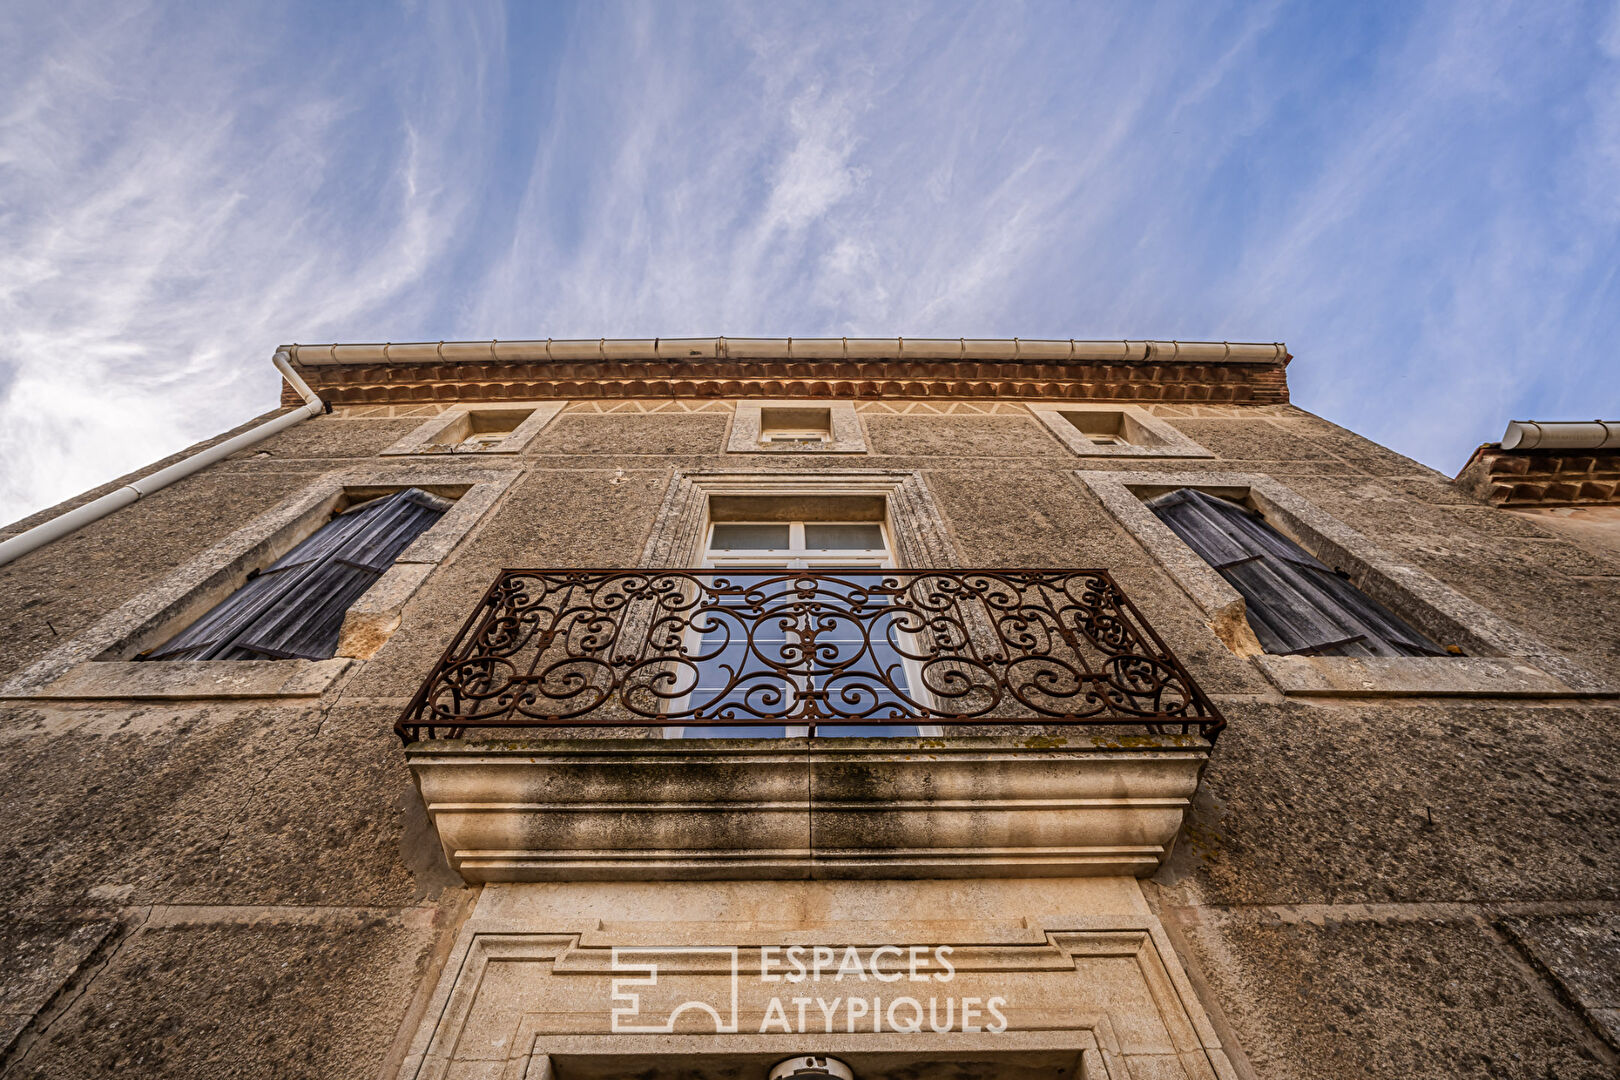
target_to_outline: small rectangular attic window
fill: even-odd
[[[760,442],[774,442],[821,443],[831,441],[831,411],[827,408],[793,408],[764,407],[760,410],[761,426]]]
[[[430,452],[464,452],[488,449],[500,445],[526,420],[534,413],[534,409],[480,409],[464,411],[434,437],[434,441],[426,449]]]
[[[1090,442],[1097,445],[1155,445],[1160,441],[1122,410],[1112,409],[1061,409],[1059,414]]]
[[[1393,656],[1445,656],[1449,652],[1346,580],[1243,506],[1192,488],[1182,488],[1145,502],[1155,515],[1245,598],[1247,618],[1260,644],[1268,653],[1286,655]]]
[[[163,645],[136,659],[148,660],[326,659],[335,654],[345,613],[419,535],[433,525],[452,506],[450,501],[415,488],[408,488],[344,510],[267,569],[251,574],[247,583]]]

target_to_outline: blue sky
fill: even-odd
[[[735,4],[139,3],[15,0],[0,16],[0,520],[11,520],[266,410],[278,391],[268,356],[282,342],[617,336],[874,335],[1286,340],[1295,402],[1451,474],[1510,419],[1620,417],[1620,3],[921,4]]]

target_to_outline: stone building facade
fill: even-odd
[[[1283,346],[1141,342],[659,339],[289,347],[283,355],[330,409],[0,568],[0,1075],[9,1077],[764,1078],[779,1061],[828,1054],[860,1078],[1611,1077],[1620,1059],[1620,553],[1612,534],[1614,450],[1584,455],[1585,481],[1565,482],[1573,465],[1489,451],[1458,483],[1289,404]],[[157,660],[184,629],[272,574],[328,523],[412,488],[431,523],[368,569],[326,655]],[[836,607],[891,603],[852,647],[890,658],[858,702],[782,659],[816,615],[757,618],[752,664],[776,690],[759,729],[695,704],[721,664],[682,668],[753,597],[714,592],[715,577],[769,564]],[[1222,561],[1172,525],[1171,495],[1267,530],[1287,574],[1387,615],[1388,649],[1366,635],[1287,648],[1245,571],[1262,553]],[[709,597],[710,623],[686,615],[660,640],[670,603]],[[3,530],[2,540],[117,487],[118,482]],[[1013,705],[971,712],[953,677]],[[589,593],[555,642],[542,623]],[[1573,528],[1557,498],[1567,488],[1584,514]]]

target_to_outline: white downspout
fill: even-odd
[[[16,559],[235,453],[327,410],[327,406],[290,366],[288,350],[284,347],[274,353],[273,364],[305,402],[302,406],[120,488],[91,502],[62,514],[0,543],[0,566]]]

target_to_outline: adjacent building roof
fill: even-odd
[[[1486,443],[1476,449],[1457,478],[1459,484],[1494,505],[1512,507],[1620,506],[1620,421],[1563,422],[1514,421],[1509,424],[1500,443]]]
[[[738,338],[716,337],[301,345],[284,347],[294,367],[324,399],[335,405],[441,401],[688,397],[721,398],[1047,398],[1110,401],[1169,401],[1274,404],[1288,401],[1285,368],[1291,357],[1282,343],[879,338]]]

